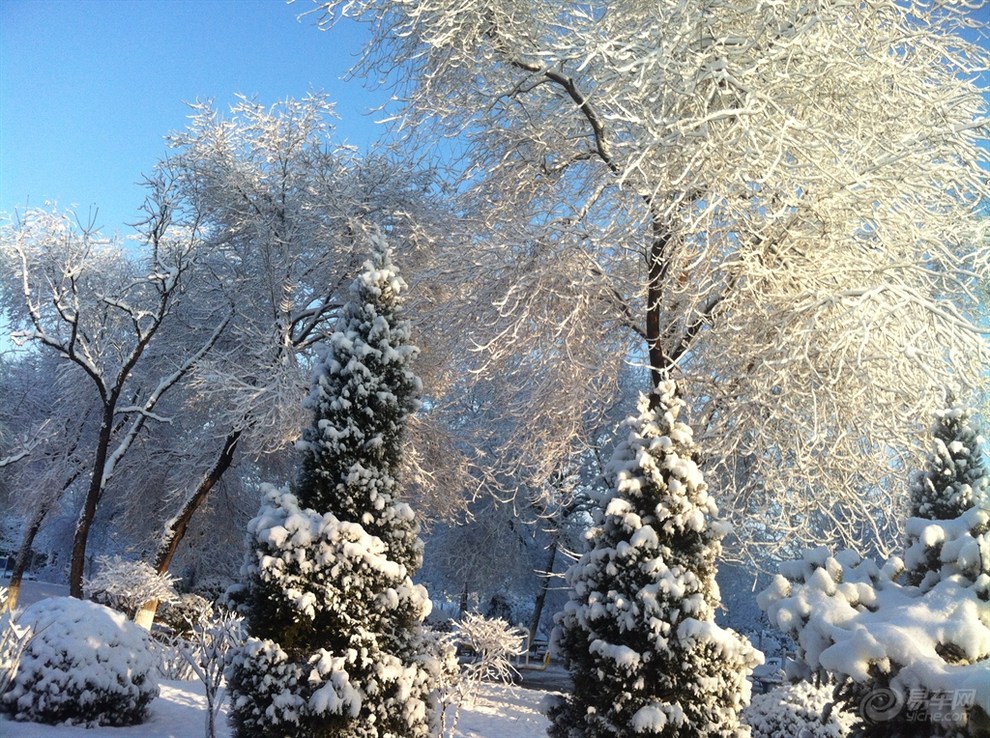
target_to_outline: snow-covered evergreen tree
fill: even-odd
[[[948,408],[937,413],[933,429],[934,445],[930,458],[929,468],[915,475],[911,482],[911,517],[946,520],[955,518],[973,506],[975,501],[985,498],[990,481],[983,455],[983,440],[972,420],[972,409],[954,401]]]
[[[637,415],[628,420],[629,438],[618,446],[607,470],[612,493],[603,502],[600,524],[590,532],[592,547],[567,572],[572,597],[557,620],[553,644],[572,674],[575,690],[550,710],[552,738],[611,738],[638,736],[673,738],[750,735],[738,719],[751,694],[746,674],[762,659],[745,638],[714,623],[714,611],[720,600],[714,572],[725,528],[717,519],[717,509],[697,464],[697,451],[690,428],[677,418],[683,406],[673,381],[664,381],[651,397],[641,395]]]
[[[398,499],[398,475],[406,417],[416,409],[419,382],[408,366],[417,349],[410,343],[409,324],[401,318],[398,298],[404,287],[382,238],[375,236],[373,257],[355,283],[317,375],[311,400],[316,420],[302,443],[305,460],[297,482],[291,490],[265,489],[265,503],[249,526],[250,553],[243,572],[248,584],[244,599],[250,638],[234,658],[230,673],[233,725],[241,738],[333,736],[341,738],[424,738],[436,733],[438,689],[452,667],[450,651],[421,626],[431,607],[425,589],[410,580],[420,563],[422,546],[412,509]]]
[[[921,537],[926,530],[935,530],[939,526],[932,527],[930,522],[954,520],[975,507],[987,507],[990,503],[990,476],[984,460],[983,438],[973,421],[973,409],[953,400],[947,408],[937,413],[932,431],[933,445],[928,468],[914,474],[910,482],[911,518],[907,523],[906,579],[910,584],[921,585],[928,590],[942,575],[941,544],[944,534],[929,539],[927,545]]]
[[[770,618],[796,641],[802,675],[829,674],[837,683],[835,698],[856,720],[851,733],[854,738],[952,738],[990,734],[990,545],[990,506],[986,494],[988,483],[981,438],[970,421],[971,412],[957,405],[937,415],[934,456],[929,470],[915,476],[912,486],[913,516],[906,521],[907,545],[903,561],[895,556],[881,566],[846,549],[832,555],[824,548],[806,552],[803,560],[782,563],[780,573],[758,599]]]

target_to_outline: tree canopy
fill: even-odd
[[[696,413],[710,471],[729,492],[722,503],[745,541],[773,546],[781,537],[810,532],[887,544],[894,538],[892,517],[880,514],[904,499],[891,471],[918,457],[919,418],[929,417],[950,378],[970,392],[984,384],[988,350],[976,289],[989,268],[981,206],[990,192],[980,163],[988,113],[976,71],[986,66],[986,53],[961,35],[970,19],[964,6],[872,0],[864,2],[593,2],[580,5],[502,0],[474,3],[316,0],[322,24],[329,27],[346,17],[367,21],[374,29],[361,70],[395,84],[406,106],[400,119],[411,140],[448,159],[466,231],[446,260],[448,278],[458,283],[482,274],[439,324],[450,342],[460,341],[477,381],[496,382],[492,403],[503,421],[503,457],[537,487],[588,434],[602,408],[618,394],[622,361],[638,364],[657,382],[668,372],[678,377]],[[757,523],[770,515],[777,521],[773,534]]]

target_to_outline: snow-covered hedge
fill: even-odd
[[[45,599],[27,608],[19,618],[19,625],[33,629],[33,636],[24,651],[12,688],[3,697],[3,705],[18,720],[57,724],[62,723],[90,726],[118,726],[138,724],[144,720],[149,703],[158,695],[156,659],[151,650],[149,634],[122,614],[99,604],[67,597]]]
[[[752,738],[847,738],[853,719],[839,707],[831,704],[833,687],[829,685],[816,686],[808,681],[779,687],[765,694],[753,695],[749,706],[742,712],[743,722],[752,728]]]

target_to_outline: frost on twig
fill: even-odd
[[[0,586],[0,695],[5,694],[14,680],[23,652],[32,634],[32,629],[27,626],[19,626],[17,622],[16,613],[4,607],[7,596],[7,589]]]
[[[130,615],[148,601],[171,602],[178,598],[174,587],[175,579],[170,573],[158,574],[152,567],[143,562],[125,560],[118,556],[99,556],[96,560],[99,567],[98,574],[84,582],[84,592],[88,598]]]
[[[467,613],[461,621],[455,623],[457,644],[466,656],[466,660],[462,668],[462,679],[468,686],[468,691],[473,692],[482,681],[498,681],[509,684],[520,675],[513,665],[512,659],[525,651],[526,632],[520,628],[514,627],[501,618],[487,618],[477,613]]]
[[[180,647],[182,657],[204,685],[207,703],[206,738],[216,738],[216,720],[225,696],[221,690],[224,680],[224,672],[233,651],[243,645],[246,635],[243,618],[233,612],[226,610],[215,612],[212,606],[203,610],[188,636]]]

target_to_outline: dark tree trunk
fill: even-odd
[[[201,480],[194,493],[187,499],[179,513],[171,522],[151,565],[160,575],[167,571],[195,513],[206,500],[210,492],[232,465],[237,445],[243,431],[238,430],[230,433],[226,438],[222,449],[217,459]]]
[[[112,434],[112,426],[114,402],[105,405],[90,483],[76,527],[73,541],[69,580],[70,595],[82,600],[83,594],[82,584],[84,573],[88,538],[104,488],[104,476]]]
[[[554,535],[549,547],[544,573],[537,595],[534,602],[534,610],[529,629],[529,649],[532,650],[534,641],[537,634],[547,594],[549,588],[558,547],[558,537]]]
[[[671,359],[664,350],[663,341],[663,333],[661,324],[663,288],[669,269],[669,257],[668,250],[670,243],[670,233],[656,216],[652,224],[652,238],[647,254],[648,283],[645,324],[647,344],[651,373],[651,385],[656,388],[665,378],[671,367]]]
[[[186,500],[178,515],[171,521],[151,564],[158,574],[163,574],[168,571],[175,554],[188,529],[189,524],[193,516],[206,500],[208,495],[232,464],[238,442],[243,430],[232,431],[226,438],[221,451],[213,465],[203,477],[193,494]],[[158,604],[158,600],[150,600],[142,605],[134,615],[135,622],[150,630]]]
[[[32,556],[33,542],[44,521],[54,504],[54,500],[49,503],[41,506],[37,509],[27,529],[15,559],[13,568],[7,590],[7,598],[2,609],[12,610],[16,608],[24,575],[30,564]]]

